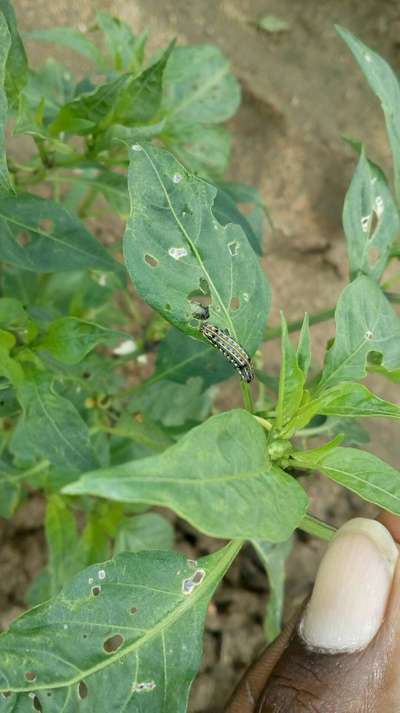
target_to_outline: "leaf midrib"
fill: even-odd
[[[9,691],[17,693],[21,693],[33,691],[63,688],[79,683],[83,677],[91,675],[111,665],[120,659],[141,648],[154,638],[174,624],[185,612],[193,606],[194,607],[197,601],[203,599],[210,590],[212,591],[235,556],[239,551],[243,544],[241,540],[236,540],[229,543],[225,548],[223,555],[215,567],[208,572],[208,582],[206,578],[204,587],[199,587],[179,605],[162,619],[142,638],[136,641],[99,663],[84,671],[78,669],[81,675],[77,676],[65,681],[61,682],[52,683],[48,681],[42,685],[34,684],[28,687],[10,687],[0,688],[0,691]],[[70,665],[79,668],[72,664]]]

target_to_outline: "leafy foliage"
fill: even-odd
[[[264,627],[269,640],[279,633],[283,604],[284,565],[296,527],[329,540],[334,529],[307,513],[307,496],[293,470],[318,471],[367,500],[400,515],[400,472],[363,449],[370,436],[356,419],[374,417],[400,419],[400,406],[384,399],[359,382],[371,371],[398,384],[400,371],[400,322],[396,308],[396,274],[388,280],[386,270],[398,257],[399,212],[389,183],[358,141],[359,160],[344,203],[343,219],[351,278],[338,300],[333,331],[322,365],[313,363],[310,325],[333,316],[333,308],[298,321],[265,330],[272,295],[258,260],[263,251],[263,219],[274,227],[257,189],[224,179],[231,139],[224,124],[239,108],[240,88],[219,48],[209,45],[182,47],[173,42],[146,58],[147,31],[136,34],[127,24],[105,12],[98,12],[90,34],[66,27],[30,32],[29,41],[58,42],[84,57],[94,71],[77,79],[63,64],[50,58],[41,68],[29,67],[10,0],[0,0],[0,420],[0,516],[11,517],[32,488],[47,498],[45,530],[49,561],[26,593],[27,602],[38,605],[15,622],[0,641],[0,711],[26,711],[127,710],[185,712],[191,683],[200,664],[203,621],[209,599],[246,538],[256,548],[268,575],[271,590]],[[399,192],[398,81],[387,63],[348,32],[339,29],[383,106]],[[252,358],[260,386],[255,410],[249,383],[240,384],[245,409],[221,410],[217,386],[234,375],[228,350],[219,353],[200,334],[203,321],[219,326]],[[176,515],[211,536],[233,541],[196,563],[173,551]],[[22,165],[5,153],[8,131],[31,136],[35,150]],[[262,341],[280,335],[282,359],[279,378],[263,368]],[[317,448],[310,448],[311,438],[323,437]],[[301,330],[296,346],[289,332]],[[154,505],[169,510],[169,514],[151,511]]]

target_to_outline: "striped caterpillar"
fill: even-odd
[[[253,380],[254,376],[250,357],[246,352],[229,334],[228,330],[223,330],[216,326],[206,323],[200,324],[200,333],[229,360],[239,373],[243,381],[249,383]]]

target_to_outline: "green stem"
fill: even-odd
[[[36,137],[33,137],[35,143],[38,150],[39,155],[44,168],[48,169],[53,167],[53,161],[49,155],[47,154],[43,140]]]
[[[335,314],[335,307],[331,308],[328,308],[309,316],[309,322],[310,326],[333,318]],[[282,328],[281,324],[276,326],[267,328],[264,338],[264,341],[268,341],[280,337],[282,333]],[[303,319],[299,319],[288,323],[287,328],[289,333],[301,330]]]
[[[326,523],[321,520],[310,514],[306,514],[298,527],[300,529],[312,535],[324,540],[329,541],[332,539],[336,532],[336,528]]]
[[[249,411],[251,413],[253,413],[253,406],[252,397],[249,385],[248,383],[241,381],[241,384],[242,396],[245,409]]]
[[[87,218],[89,210],[95,199],[97,195],[97,188],[90,187],[86,195],[82,201],[78,210],[78,214],[80,218]]]
[[[269,421],[263,418],[258,416],[254,416],[255,418],[265,430],[270,431],[273,427],[272,423]]]

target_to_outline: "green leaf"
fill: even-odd
[[[120,75],[88,92],[82,93],[71,102],[64,105],[49,128],[50,133],[54,135],[66,131],[80,134],[97,133],[105,130],[114,123],[119,123],[125,125],[139,124],[149,122],[158,110],[161,102],[162,80],[165,67],[173,46],[172,42],[157,62],[146,69],[139,77],[133,72]]]
[[[311,361],[311,340],[309,320],[309,316],[306,312],[300,332],[296,355],[299,368],[303,371],[305,380],[307,377]]]
[[[46,333],[35,346],[35,349],[48,351],[55,359],[66,364],[78,364],[98,343],[112,344],[121,337],[120,333],[106,328],[98,324],[73,317],[63,317],[54,321],[50,324]]]
[[[111,122],[114,108],[120,95],[129,88],[134,78],[132,74],[123,74],[95,87],[93,90],[81,93],[72,101],[62,106],[49,127],[49,132],[54,136],[64,131],[83,135],[91,133],[101,128],[101,122],[105,122],[110,116]]]
[[[218,187],[218,191],[214,201],[213,212],[219,223],[224,226],[230,223],[234,223],[241,226],[247,237],[251,246],[257,255],[261,255],[262,253],[259,237],[256,234],[246,216],[242,214],[232,196],[226,191]]]
[[[382,399],[374,394],[365,386],[357,383],[342,383],[323,391],[320,397],[312,399],[299,409],[288,426],[287,434],[291,435],[297,430],[307,425],[316,414],[346,418],[377,417],[400,419],[400,406]]]
[[[294,465],[305,469],[309,468],[313,469],[317,468],[324,457],[339,446],[343,439],[343,434],[338,434],[334,439],[322,445],[308,450],[298,451],[292,451],[290,455]]]
[[[398,197],[400,189],[400,133],[398,119],[400,112],[400,88],[398,80],[388,63],[354,36],[351,32],[344,28],[336,26],[337,31],[351,51],[366,78],[371,89],[380,101],[385,118],[387,132],[393,157],[396,191]]]
[[[212,206],[217,191],[214,187],[189,173],[166,151],[148,145],[144,147],[136,146],[132,149],[128,180],[131,203],[131,212],[124,238],[124,253],[128,271],[142,298],[181,330],[199,338],[198,324],[193,326],[191,294],[211,295],[210,318],[216,325],[226,329],[252,354],[262,340],[270,302],[270,291],[257,259],[240,226],[229,225],[222,227],[212,215]]]
[[[24,375],[22,367],[15,359],[10,356],[10,352],[16,344],[16,339],[14,335],[1,329],[0,332],[0,375],[8,379],[14,386],[18,386],[24,381]]]
[[[119,271],[120,267],[82,223],[58,203],[30,194],[20,194],[16,196],[0,196],[0,228],[2,232],[0,247],[0,258],[23,269],[44,272],[56,272],[88,268]]]
[[[356,383],[344,383],[331,388],[323,393],[318,400],[318,413],[326,415],[331,415],[345,417],[383,417],[396,419],[400,419],[400,405],[389,402],[375,395],[366,386]]]
[[[133,78],[129,86],[121,95],[113,111],[112,123],[119,123],[130,126],[137,124],[140,125],[149,123],[158,112],[160,108],[162,97],[163,78],[169,57],[170,57],[174,47],[175,41],[172,41],[169,45],[163,52],[158,60],[152,64],[147,68],[138,76],[133,73]]]
[[[369,352],[373,351],[382,354],[382,364],[391,371],[400,365],[400,321],[379,287],[370,277],[360,276],[347,286],[340,296],[335,313],[336,327],[336,337],[334,343],[327,352],[323,372],[318,388],[325,388],[339,382],[361,379],[366,375],[366,362]]]
[[[0,517],[6,518],[10,518],[15,512],[20,500],[21,486],[21,474],[17,471],[9,464],[5,460],[0,460]]]
[[[282,331],[281,350],[282,355],[279,384],[279,398],[278,396],[276,423],[278,429],[281,429],[291,418],[298,409],[302,400],[303,396],[305,378],[303,372],[298,363],[296,352],[289,338],[288,333],[287,324],[282,312],[281,314]]]
[[[48,42],[57,45],[61,45],[75,51],[89,59],[99,67],[104,68],[105,62],[104,58],[96,46],[87,38],[85,34],[71,27],[65,26],[33,31],[23,34],[27,40],[34,40],[44,42]]]
[[[291,538],[285,542],[273,544],[267,541],[253,540],[252,543],[264,566],[268,577],[269,585],[269,595],[267,603],[264,626],[266,637],[268,643],[272,642],[280,633],[282,626],[282,620],[284,597],[285,575],[285,564],[293,545],[293,540]]]
[[[5,137],[5,127],[7,120],[7,100],[4,87],[6,64],[11,42],[10,36],[5,18],[0,11],[0,196],[5,193],[10,193],[12,189],[7,163]]]
[[[202,45],[189,47],[179,47],[175,48],[169,60],[164,74],[162,111],[171,126],[190,125],[198,123],[207,124],[215,124],[228,120],[236,111],[240,103],[240,87],[234,76],[230,73],[229,62],[217,47],[213,45]]]
[[[400,230],[400,221],[398,211],[383,173],[371,162],[366,157],[363,149],[344,203],[343,218],[344,229],[347,239],[347,247],[349,259],[350,275],[352,279],[360,273],[366,274],[378,281],[386,268],[391,252],[391,247]]]
[[[17,328],[25,326],[29,318],[29,316],[21,301],[11,297],[2,297],[0,300],[0,324],[2,328]]]
[[[15,13],[12,4],[10,0],[0,0],[0,11],[6,20],[11,40],[11,45],[8,52],[6,67],[6,72],[5,87],[9,102],[12,107],[16,105],[18,97],[26,82],[27,76],[27,58],[23,43],[17,29]],[[0,42],[1,50],[4,50],[5,44],[3,35]]]
[[[124,552],[137,552],[143,550],[169,549],[173,547],[174,537],[174,529],[170,522],[157,513],[151,512],[125,519],[117,533],[114,549],[114,555]]]
[[[48,375],[32,370],[25,374],[25,381],[18,387],[17,394],[18,398],[23,408],[23,415],[19,421],[13,434],[11,442],[12,450],[21,450],[32,457],[36,455],[48,459],[52,464],[64,467],[68,467],[74,471],[82,471],[94,466],[95,461],[91,447],[88,428],[72,403],[67,399],[57,394],[52,388],[52,384]]]
[[[151,380],[166,380],[185,384],[191,377],[201,377],[204,387],[223,381],[232,376],[233,368],[221,354],[212,347],[202,342],[189,338],[178,330],[171,328],[158,348],[155,373]]]
[[[129,403],[129,410],[143,412],[154,421],[161,423],[167,427],[178,427],[189,421],[199,422],[206,418],[211,408],[211,399],[209,393],[204,393],[202,380],[198,377],[190,377],[185,384],[167,381],[159,381],[143,385],[133,396]]]
[[[147,30],[136,38],[127,24],[120,19],[104,11],[98,11],[96,14],[96,22],[104,35],[107,48],[112,60],[112,64],[115,69],[121,71],[132,71],[137,72],[143,64],[144,54],[144,50],[148,35]]]
[[[46,538],[48,547],[48,572],[50,580],[50,596],[56,595],[62,587],[73,575],[77,573],[84,563],[79,553],[79,540],[76,519],[63,498],[53,493],[48,500],[45,521]]]
[[[142,445],[149,449],[149,455],[153,452],[161,452],[173,444],[173,440],[153,421],[148,416],[142,413],[134,414],[123,413],[115,426],[111,427],[109,432],[118,437],[131,440],[138,444]]]
[[[268,14],[263,16],[259,19],[257,23],[257,27],[264,31],[268,33],[280,33],[288,31],[290,28],[290,24],[285,20],[274,15]]]
[[[28,691],[35,691],[35,699],[43,709],[49,708],[49,688],[52,710],[76,710],[76,705],[99,711],[110,710],[110,695],[115,711],[140,709],[141,713],[152,713],[163,710],[185,713],[191,684],[200,664],[204,620],[209,600],[219,582],[240,548],[240,543],[232,543],[221,550],[194,563],[180,554],[169,552],[127,553],[101,565],[95,565],[81,572],[57,597],[25,614],[14,622],[8,631],[0,637],[0,671],[1,691],[21,693],[6,700],[21,711],[24,704],[32,709],[32,699],[28,697]],[[35,674],[35,681],[29,680],[28,672]]]
[[[307,468],[317,468],[326,476],[355,493],[364,499],[396,514],[400,514],[400,472],[370,453],[358,449],[338,447],[325,454],[321,453],[321,459],[312,458],[311,464],[309,460],[309,452],[292,453],[296,465]]]
[[[147,503],[169,507],[200,530],[212,536],[227,538],[267,539],[274,542],[287,539],[303,516],[307,503],[306,494],[296,480],[269,463],[264,430],[250,414],[242,410],[234,410],[209,418],[205,423],[189,432],[176,444],[160,455],[85,474],[81,479],[65,488],[64,492],[71,494],[92,494],[123,502]],[[223,515],[228,511],[236,514],[231,519]]]

